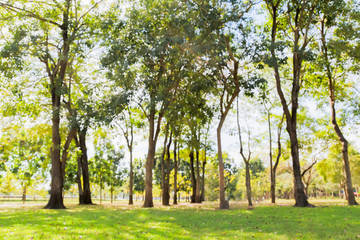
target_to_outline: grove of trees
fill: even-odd
[[[310,197],[345,197],[350,205],[358,205],[354,194],[360,185],[360,147],[358,138],[360,109],[359,66],[360,54],[360,2],[347,0],[151,0],[46,0],[0,0],[0,195],[21,194],[24,203],[28,194],[50,196],[45,209],[64,209],[64,195],[76,192],[80,204],[93,204],[93,197],[100,197],[100,204],[108,192],[112,203],[120,193],[127,196],[130,206],[140,197],[144,207],[154,207],[154,197],[159,196],[163,205],[177,204],[184,199],[192,203],[219,200],[219,209],[228,209],[230,199],[246,199],[250,208],[254,201],[269,199],[275,204],[277,198],[294,198],[296,207],[313,207]],[[146,156],[139,156],[136,150],[146,152]]]

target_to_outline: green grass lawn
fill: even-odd
[[[260,204],[252,210],[248,210],[243,203],[232,203],[232,210],[218,210],[216,204],[208,203],[201,205],[182,204],[178,206],[164,207],[157,206],[152,209],[141,208],[139,203],[131,208],[122,203],[88,206],[79,206],[72,203],[67,205],[68,209],[64,210],[43,210],[39,205],[15,203],[7,204],[0,202],[0,239],[254,239],[360,239],[360,207],[352,207],[344,206],[344,201],[318,202],[311,201],[319,206],[315,208],[295,208],[290,206],[291,202],[283,202],[275,207],[268,204]]]

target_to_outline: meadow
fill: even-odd
[[[106,202],[102,205],[80,206],[71,201],[66,204],[68,208],[64,210],[45,210],[41,208],[45,202],[29,202],[23,205],[19,202],[0,202],[0,239],[360,239],[360,207],[352,207],[346,206],[343,200],[325,200],[311,201],[318,206],[314,208],[298,208],[292,207],[292,201],[281,200],[276,206],[266,203],[258,203],[254,209],[248,209],[244,202],[232,202],[230,210],[219,210],[216,203],[193,204],[183,203],[176,206],[164,207],[157,203],[153,209],[142,208],[140,202],[132,206],[127,206],[125,202],[117,202],[113,204]]]

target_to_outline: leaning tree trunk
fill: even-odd
[[[351,176],[350,166],[348,154],[348,142],[345,138],[338,124],[336,119],[336,115],[335,100],[336,100],[335,93],[335,80],[332,73],[328,56],[328,50],[326,40],[325,19],[321,23],[321,31],[322,49],[325,62],[328,81],[329,100],[331,111],[331,123],[338,138],[341,143],[342,147],[342,151],[343,165],[345,176],[345,184],[347,196],[348,204],[351,205],[359,205],[356,201],[354,196]]]
[[[80,204],[93,204],[91,198],[90,182],[89,175],[88,160],[86,142],[86,135],[87,129],[83,129],[85,130],[79,131],[79,138],[81,153],[82,167],[81,165],[83,180],[83,202],[80,202]]]

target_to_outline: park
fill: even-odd
[[[360,187],[360,68],[360,2],[351,0],[0,0],[0,239],[356,239],[360,238],[360,211],[358,206]]]

